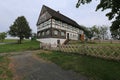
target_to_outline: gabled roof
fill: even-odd
[[[84,30],[84,28],[78,24],[76,24],[78,23],[68,17],[62,14],[58,11],[56,11],[44,5],[43,6],[52,17],[52,18],[57,19],[61,21],[69,24],[77,28]]]

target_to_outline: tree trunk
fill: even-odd
[[[23,43],[22,42],[22,38],[19,38],[18,43],[19,44]]]

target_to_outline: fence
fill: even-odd
[[[116,43],[120,43],[120,40],[89,40],[89,42],[100,43],[112,43],[110,44],[114,43],[112,44]]]
[[[111,46],[106,45],[108,46],[100,45],[93,45],[95,46],[91,45],[60,45],[57,47],[49,47],[52,45],[49,44],[45,44],[47,45],[43,45],[45,46],[41,48],[46,49],[58,51],[69,53],[73,53],[87,55],[91,56],[98,57],[106,59],[120,60],[120,46],[117,46],[113,45],[115,46],[109,45]]]

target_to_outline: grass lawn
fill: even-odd
[[[17,42],[18,39],[6,39],[2,41],[4,42],[2,43],[7,43],[12,42],[10,43],[14,42]],[[0,42],[2,42],[1,40]]]
[[[0,53],[3,53],[3,52],[24,51],[24,50],[35,50],[35,49],[39,49],[39,42],[38,41],[25,40],[22,42],[22,44],[18,44],[16,43],[16,44],[4,44],[4,45],[0,45]],[[10,40],[7,41],[5,42],[10,42]],[[13,40],[11,40],[12,42],[15,42]],[[16,41],[16,40],[15,40]]]
[[[9,59],[6,57],[0,56],[0,80],[12,80],[13,75],[12,74],[8,67],[9,63]]]
[[[55,63],[63,68],[67,70],[72,70],[83,75],[87,76],[87,77],[91,79],[89,80],[120,80],[120,62],[111,61],[105,60],[100,59],[87,56],[80,55],[74,54],[68,54],[64,53],[64,54],[60,52],[57,52],[45,53],[44,52],[37,55],[40,57],[41,57],[46,60],[49,60]]]
[[[2,41],[4,42],[2,43],[17,43],[19,39],[6,39]],[[27,42],[31,40],[28,39],[24,39],[26,40],[23,40],[23,42]],[[1,43],[3,42],[1,41],[0,41]]]

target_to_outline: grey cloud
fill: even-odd
[[[96,3],[98,2],[94,2],[88,5],[81,6],[80,8],[76,8],[75,5],[77,1],[78,0],[69,0],[71,1],[67,0],[1,0],[0,3],[0,11],[1,9],[0,16],[0,32],[8,30],[10,25],[11,25],[18,16],[24,15],[27,19],[34,33],[35,32],[37,31],[36,24],[39,14],[43,4],[52,8],[56,10],[56,11],[59,10],[60,12],[61,13],[73,19],[79,23],[81,26],[81,24],[85,26],[91,26],[96,24],[100,25],[99,24],[103,25],[101,24],[107,24],[109,25],[110,23],[104,15],[106,13],[102,12],[98,11],[99,12],[95,12],[95,8],[97,4]]]

